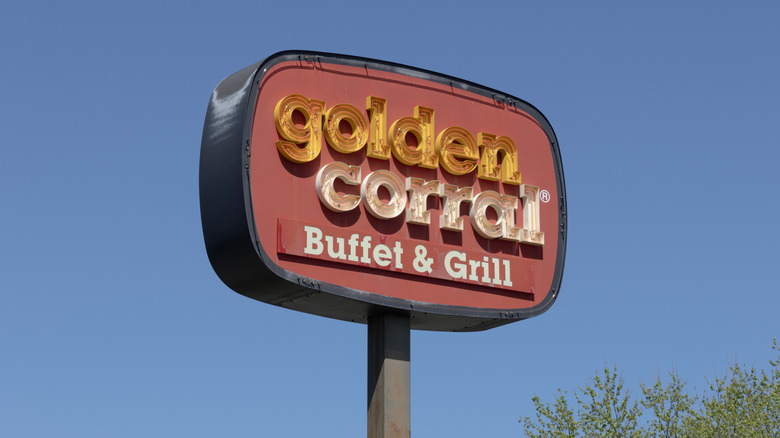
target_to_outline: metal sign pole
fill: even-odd
[[[368,318],[368,438],[410,438],[410,319],[408,315],[382,313]]]

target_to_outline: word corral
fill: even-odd
[[[430,225],[430,213],[427,209],[427,199],[431,194],[443,198],[443,208],[439,220],[439,228],[454,231],[463,231],[463,219],[460,215],[460,203],[471,202],[469,215],[471,224],[479,235],[487,239],[499,239],[538,245],[544,245],[544,233],[539,230],[540,212],[538,198],[540,188],[524,184],[520,186],[520,198],[524,200],[523,213],[523,228],[515,226],[515,213],[518,207],[518,197],[498,193],[494,191],[485,191],[474,196],[472,187],[458,187],[435,180],[429,181],[409,176],[404,180],[390,171],[382,170],[371,172],[361,181],[361,168],[334,161],[322,167],[318,173],[316,181],[316,192],[323,205],[335,212],[346,212],[354,209],[362,202],[367,212],[379,219],[393,219],[406,210],[406,222],[423,225]],[[339,194],[333,186],[336,178],[348,185],[360,185],[360,196],[352,194]],[[390,193],[390,200],[384,203],[378,192],[381,186]],[[488,216],[488,209],[493,209],[497,218],[494,223]]]
[[[324,165],[316,176],[316,192],[323,205],[332,211],[339,213],[351,211],[362,203],[367,212],[378,219],[393,219],[405,211],[407,223],[430,225],[430,213],[427,208],[427,198],[432,195],[443,199],[442,211],[439,217],[439,229],[463,231],[463,219],[460,215],[460,204],[470,203],[469,217],[473,228],[482,238],[507,240],[534,245],[544,245],[544,234],[540,228],[539,187],[521,183],[521,175],[518,170],[516,146],[510,138],[481,132],[475,138],[466,128],[450,127],[443,130],[434,138],[434,109],[416,105],[412,117],[402,117],[386,128],[386,99],[370,96],[366,98],[367,117],[353,105],[339,104],[327,109],[325,102],[308,98],[299,94],[291,94],[281,99],[275,107],[274,120],[277,131],[283,139],[276,142],[277,149],[284,158],[295,163],[307,163],[320,155],[323,131],[328,144],[340,153],[354,153],[366,148],[367,157],[387,160],[392,155],[405,165],[434,169],[441,165],[444,170],[453,175],[464,175],[476,169],[478,178],[519,186],[519,197],[522,201],[523,227],[516,226],[515,215],[518,208],[518,197],[488,190],[474,195],[472,187],[460,187],[435,180],[408,177],[404,179],[387,170],[377,170],[363,177],[361,168],[337,161]],[[333,185],[337,179],[348,185],[360,186],[360,195],[339,193]],[[378,194],[381,187],[390,193],[390,200],[385,203]],[[488,208],[495,212],[496,220],[489,219]],[[416,145],[410,145],[410,135],[416,139]]]

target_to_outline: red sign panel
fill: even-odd
[[[284,52],[230,76],[217,87],[209,106],[201,155],[201,205],[207,249],[216,272],[232,289],[259,300],[325,316],[363,322],[373,312],[391,309],[412,315],[412,328],[438,330],[480,330],[545,312],[556,298],[561,279],[565,249],[565,193],[560,157],[554,133],[545,118],[533,106],[511,96],[451,77],[379,61],[336,55]]]

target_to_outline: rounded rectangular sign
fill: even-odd
[[[216,273],[231,289],[261,301],[332,318],[364,323],[373,312],[395,311],[410,314],[412,328],[431,330],[480,330],[541,314],[553,304],[560,286],[565,254],[566,202],[561,158],[554,132],[544,116],[530,104],[506,94],[459,79],[411,67],[364,58],[309,52],[281,52],[226,78],[213,92],[204,127],[200,168],[201,211],[207,251]]]

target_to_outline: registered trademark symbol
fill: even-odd
[[[545,190],[542,190],[540,193],[540,200],[544,203],[548,203],[550,200],[550,195],[549,191]]]

